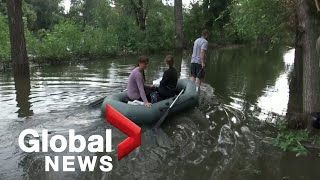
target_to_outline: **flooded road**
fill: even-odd
[[[0,74],[0,179],[183,179],[253,180],[258,179],[319,179],[320,175],[318,168],[320,164],[319,152],[311,152],[307,157],[297,157],[293,154],[283,152],[272,145],[273,138],[278,134],[274,124],[278,118],[285,115],[289,96],[288,77],[293,66],[294,50],[280,48],[267,54],[262,50],[246,48],[231,50],[210,50],[210,54],[207,67],[206,83],[201,88],[200,106],[169,118],[165,122],[157,132],[151,131],[149,127],[143,127],[142,146],[121,161],[117,161],[116,145],[127,136],[108,124],[100,114],[100,108],[91,108],[87,105],[100,98],[125,89],[128,76],[136,63],[137,57],[121,57],[55,66],[31,67],[31,77],[14,78],[10,72]],[[25,153],[18,147],[18,135],[25,129],[35,129],[41,134],[41,129],[48,129],[51,136],[58,134],[67,135],[69,129],[75,129],[76,134],[80,134],[87,138],[93,134],[105,135],[105,128],[113,130],[113,149],[111,153],[92,153],[87,151],[80,153],[71,153],[67,152],[59,153],[50,152],[46,153]],[[102,156],[107,155],[112,157],[113,171],[106,173],[97,168],[92,172],[81,172],[77,163],[75,172],[45,172],[44,165],[45,156],[57,156],[61,157],[66,155],[79,156]],[[165,67],[163,60],[166,54],[150,56],[151,61],[146,76],[148,82],[161,77]],[[190,54],[186,53],[182,56],[176,56],[176,65],[181,72],[181,79],[189,76],[189,61]]]

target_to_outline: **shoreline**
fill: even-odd
[[[123,57],[136,55],[141,54],[146,54],[148,55],[168,53],[170,54],[183,53],[184,51],[188,51],[192,50],[192,45],[191,47],[190,45],[182,49],[181,52],[175,52],[175,49],[171,50],[167,49],[168,50],[161,50],[153,51],[155,50],[137,51],[121,51],[116,53],[110,54],[99,54],[101,55],[93,54],[80,54],[72,56],[72,55],[67,56],[63,57],[37,57],[34,55],[30,54],[28,55],[29,61],[29,65],[33,67],[33,66],[44,67],[42,66],[54,65],[52,66],[67,64],[75,62],[81,62],[92,61],[96,59],[104,58]],[[247,47],[245,46],[263,47],[263,45],[257,44],[227,44],[209,43],[209,48],[211,49],[222,50],[230,50]],[[0,60],[0,72],[5,72],[9,70],[12,70],[12,62],[9,60]]]

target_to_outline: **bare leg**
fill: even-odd
[[[195,77],[191,76],[191,81],[195,82],[196,78],[195,80]]]
[[[197,78],[196,77],[196,81],[195,81],[198,87],[199,86],[201,85],[201,79]]]
[[[200,91],[199,90],[201,84],[201,80],[202,79],[196,78],[196,91]]]
[[[199,88],[200,90],[200,87],[201,85],[204,80],[203,78],[196,78],[197,92]]]

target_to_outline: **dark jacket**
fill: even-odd
[[[175,91],[178,79],[178,75],[176,69],[173,67],[171,67],[164,72],[164,73],[161,81],[158,90],[160,97],[164,99],[172,97],[175,95]]]

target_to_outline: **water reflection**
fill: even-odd
[[[217,51],[213,52],[213,55],[209,62],[210,63],[208,67],[206,81],[215,88],[215,94],[219,96],[225,105],[229,105],[234,108],[246,114],[254,108],[264,108],[261,104],[265,105],[264,102],[269,102],[276,103],[270,100],[268,94],[265,101],[261,102],[262,96],[275,90],[275,85],[279,76],[279,75],[288,73],[288,71],[283,72],[284,66],[283,55],[285,51],[281,49],[274,50],[267,54],[263,51],[252,48],[253,49],[245,49]],[[281,85],[286,86],[287,82],[281,81]],[[280,105],[286,105],[287,102],[284,102]],[[265,110],[270,111],[270,108]],[[270,89],[264,90],[269,87]],[[289,88],[283,88],[284,90]],[[285,109],[281,109],[282,112]]]
[[[33,114],[33,112],[31,108],[32,106],[30,102],[30,74],[28,73],[25,75],[14,75],[14,80],[16,93],[16,97],[17,107],[20,109],[16,112],[18,115],[18,117],[23,117],[32,116]]]
[[[258,106],[263,110],[265,114],[261,114],[261,116],[259,116],[259,119],[265,119],[267,118],[262,116],[265,116],[267,112],[273,112],[280,115],[285,116],[287,108],[287,104],[289,99],[289,75],[292,70],[293,66],[294,54],[294,49],[292,49],[285,53],[283,57],[283,62],[285,63],[285,67],[276,80],[275,84],[270,86],[269,84],[263,92],[266,93],[258,99]]]

